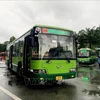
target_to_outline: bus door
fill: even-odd
[[[12,68],[12,60],[13,50],[13,46],[11,46],[9,50],[9,66],[7,67]]]
[[[25,38],[24,42],[25,40],[24,45],[24,52],[23,61],[23,65],[24,67],[23,66],[24,75],[27,76],[28,74],[28,70],[30,66],[30,55],[31,51],[29,50],[30,48],[30,36],[25,37]]]

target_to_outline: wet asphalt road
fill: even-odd
[[[99,85],[100,78],[94,76],[100,76],[97,69],[94,72],[92,69],[92,73],[96,72],[92,78],[92,82],[91,80],[86,80],[82,77],[88,77],[90,78],[89,74],[83,73],[82,70],[83,70],[87,71],[86,68],[81,70],[80,71],[77,78],[73,79],[65,80],[64,81],[65,84],[60,84],[60,82],[59,81],[58,85],[43,86],[44,85],[33,86],[29,86],[25,84],[22,80],[23,79],[20,79],[13,73],[8,70],[3,62],[0,62],[0,100],[32,100],[100,100],[100,87],[99,89],[100,83]],[[89,69],[88,71],[89,72]]]

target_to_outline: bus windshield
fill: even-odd
[[[49,34],[51,35],[47,34],[49,35],[45,34],[47,35],[43,34],[39,34],[39,50],[41,59],[46,59],[50,58],[51,59],[56,59],[54,58],[59,59],[74,58],[75,56],[73,52],[73,48],[74,50],[73,45],[73,37],[63,36],[59,35],[61,36],[57,35],[53,35]]]
[[[89,51],[84,52],[80,51],[78,54],[78,57],[89,57]]]

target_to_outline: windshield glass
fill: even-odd
[[[85,52],[80,51],[78,54],[79,57],[89,57],[89,51]]]
[[[75,56],[75,54],[73,52],[73,37],[60,36],[56,35],[48,35],[50,34],[47,35],[43,34],[39,34],[39,46],[40,56],[42,59],[46,59],[50,58],[51,59],[55,59],[56,58],[57,59],[62,58],[60,59],[70,58],[74,58]]]

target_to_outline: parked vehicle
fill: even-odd
[[[0,60],[5,60],[6,58],[6,52],[0,52]]]
[[[97,62],[97,58],[96,51],[89,48],[80,48],[78,51],[78,63],[81,64],[95,64],[93,63]]]
[[[7,45],[7,56],[6,63],[8,67],[8,69],[10,69],[16,72],[20,75],[30,78],[33,78],[37,80],[42,81],[50,80],[57,81],[65,79],[75,78],[76,76],[76,54],[75,49],[76,51],[75,44],[75,37],[74,32],[70,30],[57,27],[40,25],[37,25],[35,26],[27,32],[17,39],[15,40],[11,43]]]

